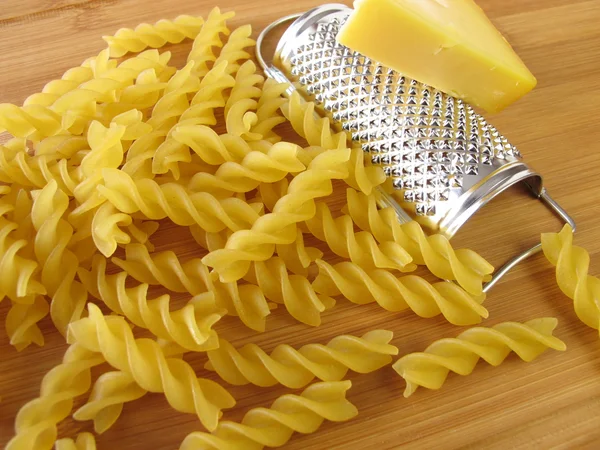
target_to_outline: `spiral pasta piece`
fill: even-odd
[[[135,29],[125,28],[121,28],[112,36],[104,36],[103,39],[108,45],[111,57],[116,58],[123,56],[127,53],[137,53],[142,51],[149,47],[158,49],[168,43],[172,44],[176,44],[180,43],[186,39],[194,39],[200,31],[204,22],[204,18],[187,15],[181,15],[172,20],[167,20],[163,19],[153,24],[143,23],[135,27]]]
[[[104,186],[98,186],[98,192],[120,211],[129,214],[140,212],[148,219],[159,220],[167,217],[178,225],[187,226],[197,224],[207,231],[218,232],[224,229],[238,230],[250,227],[260,216],[253,206],[237,198],[233,197],[220,200],[205,192],[190,192],[180,184],[170,183],[160,185],[151,179],[143,179],[135,181],[127,174],[119,170],[113,169],[103,169]]]
[[[349,177],[345,180],[348,185],[367,195],[370,195],[376,187],[382,185],[387,179],[382,167],[372,165],[365,155],[365,152],[360,148],[352,148],[349,166]]]
[[[252,148],[243,138],[230,135],[218,135],[215,131],[208,127],[203,125],[192,126],[186,125],[177,127],[172,134],[174,140],[190,148],[193,152],[199,156],[201,160],[211,165],[220,165],[228,161],[237,162],[241,162],[246,155],[252,152]]]
[[[379,242],[393,241],[403,247],[411,256],[416,264],[425,265],[436,276],[442,279],[455,281],[472,295],[480,295],[482,291],[482,283],[488,280],[494,269],[485,259],[472,250],[468,249],[454,249],[448,239],[439,234],[427,236],[419,224],[415,221],[403,224],[398,223],[395,211],[390,207],[378,210],[375,197],[365,195],[352,189],[347,189],[347,210],[356,225],[363,230],[371,232]]]
[[[45,84],[41,92],[30,95],[24,101],[23,106],[36,105],[49,107],[59,98],[66,93],[76,89],[80,85],[90,80],[94,77],[94,72],[89,66],[89,60],[78,67],[71,68],[64,73],[60,79],[51,81]]]
[[[0,298],[9,297],[13,302],[20,303],[29,303],[29,301],[19,299],[36,295],[41,295],[46,294],[46,289],[40,281],[38,271],[39,269],[37,261],[21,256],[21,250],[27,245],[27,241],[23,239],[14,239],[11,235],[19,228],[18,224],[8,220],[0,216]]]
[[[122,314],[136,326],[150,330],[157,337],[175,342],[183,348],[192,351],[205,351],[218,345],[217,334],[212,328],[221,318],[225,312],[216,307],[214,295],[207,293],[197,295],[179,310],[170,311],[170,295],[162,295],[154,299],[148,299],[148,284],[142,284],[132,288],[126,288],[127,272],[122,272],[112,275],[106,275],[106,259],[96,254],[90,271],[80,268],[78,272],[79,278],[90,293],[95,297],[101,300],[112,310],[118,314]]]
[[[14,346],[17,351],[21,351],[33,343],[39,346],[44,346],[44,336],[37,323],[49,314],[49,306],[47,301],[42,295],[34,296],[32,303],[13,303],[6,316],[5,322],[6,332],[10,339],[10,344]]]
[[[130,215],[119,212],[111,203],[104,203],[97,211],[94,216],[92,224],[92,235],[94,243],[98,249],[104,256],[108,257],[112,255],[120,244],[128,244],[131,240],[130,236],[119,227],[126,227],[132,225],[132,219]]]
[[[187,187],[193,191],[203,191],[219,196],[230,195],[234,193],[247,192],[257,188],[262,183],[273,183],[279,181],[291,173],[297,173],[307,169],[298,158],[298,152],[302,150],[294,144],[281,142],[271,146],[267,154],[257,151],[249,152],[240,163],[231,161],[223,163],[214,174],[215,175],[203,172],[195,174]]]
[[[219,384],[207,379],[197,378],[189,364],[180,359],[166,357],[158,342],[148,339],[135,339],[130,328],[121,316],[104,317],[96,305],[89,303],[88,308],[89,316],[71,324],[69,328],[68,342],[72,343],[76,342],[91,351],[101,352],[110,365],[120,370],[131,374],[140,387],[149,392],[164,393],[169,404],[178,411],[186,413],[195,413],[203,425],[210,430],[216,429],[222,409],[234,407],[235,399]]]
[[[308,229],[315,237],[327,243],[330,249],[339,256],[348,258],[359,266],[368,269],[378,268],[387,269],[393,269],[405,272],[414,270],[416,266],[412,262],[411,256],[399,245],[392,241],[378,243],[370,232],[362,231],[355,234],[352,219],[347,214],[334,219],[329,208],[325,203],[319,202],[317,206],[317,211],[315,216],[305,222]]]
[[[297,239],[292,244],[276,244],[276,252],[283,262],[289,271],[297,275],[308,276],[308,270],[307,270],[311,263],[319,259],[323,256],[323,252],[316,248],[312,247],[306,247],[304,241],[303,233],[298,231]]]
[[[276,399],[269,409],[265,408],[255,408],[246,413],[241,423],[225,421],[220,423],[216,430],[212,434],[201,432],[194,432],[188,435],[182,443],[180,450],[207,449],[226,450],[241,450],[254,449],[259,450],[265,447],[280,447],[289,441],[294,432],[308,434],[317,431],[325,419],[334,422],[343,422],[351,419],[358,414],[356,407],[346,399],[346,393],[352,385],[350,381],[320,382],[309,386],[299,395],[287,394]]]
[[[290,183],[287,194],[278,200],[271,213],[262,216],[254,222],[251,229],[247,230],[236,231],[228,240],[225,248],[210,253],[201,260],[207,265],[214,268],[223,282],[230,282],[238,280],[246,274],[250,267],[251,261],[265,261],[274,254],[276,244],[290,244],[296,239],[298,231],[297,224],[313,217],[316,212],[315,198],[330,195],[333,189],[332,179],[343,179],[348,176],[347,164],[349,157],[349,150],[332,150],[322,153],[311,162],[306,171],[300,173]]]
[[[162,96],[164,91],[167,87],[169,83],[161,81],[157,74],[155,69],[147,69],[140,73],[137,77],[134,84],[123,89],[118,100],[118,101],[106,103],[98,105],[98,111],[97,115],[107,121],[118,115],[122,114],[133,109],[145,111],[155,106]],[[167,77],[166,72],[162,76]],[[171,74],[169,73],[169,79]]]
[[[50,315],[58,331],[65,335],[68,324],[81,316],[87,299],[87,292],[83,285],[75,279],[80,260],[68,247],[73,234],[73,228],[63,217],[68,209],[69,200],[66,194],[59,190],[56,183],[52,181],[44,189],[34,192],[34,200],[31,215],[33,225],[37,232],[34,243],[35,255],[41,266],[41,280],[52,299],[50,309]],[[57,277],[58,272],[61,276]]]
[[[95,433],[101,434],[110,428],[116,421],[121,414],[124,403],[130,402],[138,399],[144,396],[147,392],[139,386],[129,373],[118,371],[112,371],[103,374],[99,377],[93,387],[88,401],[73,414],[73,418],[78,421],[82,421],[93,420]]]
[[[556,318],[549,317],[531,320],[524,323],[510,322],[501,323],[490,328],[477,327],[466,330],[455,338],[447,338],[439,340],[430,345],[424,352],[405,355],[393,364],[394,369],[407,383],[403,396],[410,397],[420,385],[429,389],[439,389],[451,371],[463,376],[470,375],[480,358],[493,366],[499,366],[512,351],[525,362],[534,360],[549,348],[563,352],[567,346],[552,334],[558,323]]]
[[[481,304],[485,298],[485,293],[478,297],[474,297],[452,282],[440,282],[431,284],[421,277],[411,275],[398,278],[388,271],[378,269],[366,270],[357,265],[350,262],[343,262],[332,266],[324,261],[318,259],[319,274],[313,282],[313,287],[316,292],[332,296],[342,295],[354,304],[363,304],[375,302],[388,311],[396,312],[410,309],[420,317],[429,318],[442,314],[447,321],[457,326],[472,325],[480,323],[482,317],[487,318],[489,313]]]
[[[8,104],[0,104],[0,131],[7,131],[17,137],[25,137],[37,142],[46,136],[53,136],[67,130],[75,134],[83,134],[88,119],[93,119],[97,109],[97,102],[115,101],[119,92],[134,81],[139,74],[145,70],[152,68],[162,70],[171,58],[169,53],[160,54],[155,50],[151,50],[125,61],[118,66],[98,73],[95,77],[83,83],[76,88],[65,93],[55,100],[51,106],[30,103],[22,107]],[[108,53],[101,53],[99,57],[108,58]]]
[[[270,308],[261,289],[257,286],[251,285],[239,285],[235,283],[222,283],[212,278],[207,267],[197,257],[182,264],[175,253],[171,251],[150,254],[143,245],[131,244],[126,247],[126,259],[112,258],[115,264],[138,281],[152,285],[161,285],[174,292],[186,292],[192,295],[198,295],[204,292],[210,292],[214,294],[217,307],[226,309],[229,315],[238,316],[243,323],[250,328],[257,331],[264,331],[266,318],[270,313]]]
[[[226,24],[227,20],[235,16],[234,12],[221,13],[219,8],[215,6],[210,12],[200,31],[194,40],[191,50],[188,55],[187,62],[194,61],[194,74],[202,78],[209,70],[209,63],[214,63],[217,57],[214,52],[215,48],[220,49],[224,46],[220,35],[229,36],[230,32]]]
[[[251,60],[247,60],[238,70],[235,80],[235,84],[225,106],[225,120],[227,132],[232,135],[242,137],[247,141],[261,140],[262,135],[250,131],[258,123],[258,117],[256,111],[258,104],[257,100],[261,94],[261,88],[258,86],[264,84],[264,78],[260,75],[256,73],[256,66]]]
[[[196,93],[189,104],[188,108],[180,114],[178,121],[169,132],[164,141],[157,147],[155,152],[152,156],[152,173],[157,174],[171,172],[175,179],[179,179],[182,169],[178,163],[188,163],[192,161],[192,155],[188,146],[189,142],[185,139],[178,139],[177,136],[181,136],[180,131],[185,137],[190,132],[188,127],[201,126],[215,125],[217,121],[215,115],[215,110],[225,106],[225,91],[234,86],[235,82],[234,78],[228,74],[228,63],[223,61],[212,67],[203,78]],[[194,149],[198,152],[197,145]]]
[[[543,252],[548,261],[556,267],[556,280],[561,291],[574,302],[574,309],[578,318],[589,327],[600,330],[600,306],[597,301],[600,297],[600,279],[589,274],[590,257],[588,252],[581,247],[573,245],[573,230],[567,223],[559,233],[543,233],[541,239]]]
[[[319,326],[321,322],[320,314],[327,309],[331,309],[335,304],[335,300],[326,295],[321,295],[316,293],[307,277],[288,273],[286,265],[280,257],[273,257],[268,260],[254,263],[253,267],[244,279],[259,286],[267,299],[279,304],[284,304],[290,315],[300,322],[313,326]]]
[[[65,438],[57,440],[55,444],[55,450],[97,450],[96,443],[93,434],[87,432],[83,432],[79,434],[75,440],[69,438]]]
[[[295,132],[301,137],[305,139],[310,146],[315,146],[327,149],[342,149],[347,147],[347,143],[351,141],[344,132],[334,133],[328,118],[319,117],[315,111],[315,104],[312,102],[306,102],[296,90],[290,96],[289,101],[281,107],[282,112],[286,118],[291,124]]]
[[[252,127],[251,132],[262,136],[262,139],[269,140],[272,142],[279,142],[281,139],[273,130],[276,126],[285,122],[286,120],[279,112],[282,106],[287,102],[283,95],[289,87],[284,83],[279,83],[271,78],[267,78],[264,83],[261,95],[258,101],[256,113],[257,119],[256,124]]]
[[[192,73],[195,64],[192,60],[184,67],[175,73],[166,86],[164,94],[153,108],[152,117],[148,120],[148,124],[155,130],[159,130],[168,131],[177,122],[179,117],[190,107],[188,95],[197,92],[200,87],[200,79]]]
[[[57,424],[68,417],[73,407],[73,400],[88,391],[91,386],[91,368],[104,363],[104,358],[99,353],[87,350],[80,345],[74,344],[68,348],[61,363],[48,372],[42,380],[39,397],[26,403],[18,412],[15,422],[15,436],[7,443],[6,450],[40,450],[51,449],[57,437]]]
[[[223,380],[234,385],[253,384],[264,388],[278,384],[294,389],[306,386],[315,378],[324,381],[338,381],[343,379],[349,370],[363,374],[375,371],[391,363],[392,359],[391,355],[398,355],[398,349],[390,343],[394,333],[384,330],[373,330],[360,337],[349,335],[342,335],[334,338],[325,345],[319,344],[307,344],[296,350],[288,345],[278,345],[269,355],[256,344],[248,344],[237,350],[228,340],[220,339],[219,348],[208,352],[209,362],[206,363],[205,368],[216,371]]]
[[[255,46],[255,41],[250,38],[252,31],[252,26],[248,24],[234,29],[229,36],[214,64],[215,66],[223,62],[227,62],[226,71],[229,75],[235,75],[241,66],[240,61],[250,60],[251,54],[244,49]]]

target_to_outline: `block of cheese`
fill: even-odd
[[[354,9],[337,37],[341,44],[407,76],[434,87],[448,94],[462,99],[489,112],[497,112],[519,99],[534,88],[537,81],[507,41],[473,0],[355,0]]]

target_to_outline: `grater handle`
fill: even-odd
[[[286,97],[290,95],[297,89],[281,70],[271,64],[267,63],[262,53],[264,39],[272,30],[286,23],[298,19],[304,15],[301,13],[296,13],[281,18],[273,22],[263,29],[259,35],[256,42],[256,57],[259,64],[267,76],[278,82],[286,84],[289,86],[285,93]],[[483,290],[486,293],[494,286],[510,271],[519,264],[542,250],[542,245],[539,243],[505,263],[493,276],[491,280],[484,285]],[[576,225],[574,220],[548,193],[546,189],[542,187],[536,196],[547,207],[562,219],[564,223],[569,224],[574,232],[576,231]],[[387,193],[379,188],[380,198],[379,203],[381,207],[393,206],[399,220],[403,224],[413,220],[407,212]]]

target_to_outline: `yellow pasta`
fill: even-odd
[[[412,262],[411,256],[399,245],[392,241],[378,243],[370,232],[363,231],[355,233],[352,220],[347,214],[334,219],[329,208],[325,203],[319,202],[317,206],[317,211],[315,216],[305,222],[308,229],[315,237],[327,243],[330,249],[336,254],[342,257],[347,258],[361,267],[369,269],[376,268],[393,269],[405,272],[414,270],[416,266]]]
[[[138,220],[133,220],[132,224],[127,227],[128,233],[132,237],[132,242],[137,243],[143,244],[147,247],[149,251],[154,251],[154,246],[150,241],[150,237],[157,231],[159,227],[159,223],[155,221],[150,221],[148,220],[144,221],[137,219]]]
[[[118,115],[134,109],[142,111],[147,115],[147,110],[154,107],[162,96],[163,92],[167,88],[168,83],[161,80],[157,74],[155,69],[147,69],[140,73],[133,84],[124,88],[119,97],[118,101],[105,103],[98,105],[98,114],[104,120],[108,120]],[[162,78],[168,75],[163,72]]]
[[[103,101],[115,101],[118,92],[133,82],[140,73],[148,69],[162,70],[171,58],[169,53],[158,54],[157,50],[151,50],[125,61],[118,66],[102,72],[93,78],[85,82],[76,88],[65,93],[55,100],[51,106],[45,106],[38,104],[28,104],[22,107],[8,104],[0,104],[0,131],[7,131],[17,137],[26,137],[38,142],[44,137],[57,135],[66,129],[75,134],[84,134],[88,120],[93,119],[96,113],[97,103]],[[99,56],[108,57],[107,51]]]
[[[282,106],[287,102],[283,95],[289,86],[284,83],[279,83],[271,78],[267,78],[264,82],[260,98],[258,100],[256,114],[256,124],[252,127],[251,132],[253,134],[261,135],[263,139],[277,142],[282,139],[272,130],[277,126],[287,121],[279,112]]]
[[[256,65],[249,59],[239,68],[235,78],[235,84],[225,106],[225,121],[228,134],[242,137],[247,141],[261,140],[262,135],[256,133],[252,133],[251,130],[258,122],[258,118],[256,111],[258,104],[257,100],[261,94],[261,87],[264,82],[264,78],[256,72]]]
[[[75,136],[68,134],[55,135],[57,136],[48,137],[34,144],[35,156],[46,156],[56,158],[71,158],[79,152],[88,149],[87,139],[83,136]]]
[[[252,226],[249,230],[236,231],[228,240],[225,248],[210,253],[203,258],[203,262],[215,270],[223,282],[230,282],[238,280],[245,275],[250,267],[251,261],[264,261],[271,257],[275,250],[275,244],[288,244],[294,242],[298,233],[297,224],[314,216],[316,207],[315,198],[327,196],[332,192],[332,179],[342,179],[348,176],[347,164],[350,154],[349,150],[332,150],[321,154],[312,161],[306,170],[295,177],[290,184],[287,194],[278,200],[271,213],[261,216]]]
[[[510,322],[501,323],[490,328],[478,327],[466,330],[455,338],[447,338],[439,340],[430,345],[424,352],[405,355],[393,364],[394,369],[407,383],[403,396],[408,397],[420,386],[430,389],[439,389],[451,371],[463,376],[470,375],[480,358],[493,366],[499,366],[512,351],[524,361],[531,362],[549,348],[563,352],[567,346],[552,334],[558,323],[557,319],[551,317],[531,320],[524,323]]]
[[[73,418],[78,421],[94,420],[94,431],[99,434],[103,433],[111,427],[119,417],[122,411],[124,403],[131,402],[141,398],[148,392],[140,387],[129,373],[118,371],[113,371],[102,374],[96,381],[93,387],[88,402],[73,413]]]
[[[22,106],[37,105],[49,107],[61,96],[75,89],[83,83],[88,81],[94,77],[94,72],[90,67],[90,60],[86,60],[81,66],[69,69],[64,73],[60,79],[51,81],[45,84],[42,92],[33,94],[27,97]],[[96,57],[104,57],[105,55],[101,54]]]
[[[377,208],[375,197],[365,195],[352,189],[347,189],[347,211],[357,226],[363,230],[371,232],[379,242],[395,242],[404,248],[411,256],[416,264],[425,265],[437,277],[447,280],[454,280],[471,294],[479,296],[482,292],[482,282],[488,280],[494,268],[485,259],[470,249],[454,249],[448,239],[439,234],[427,236],[416,221],[400,225],[393,207],[381,209]]]
[[[259,287],[252,285],[239,285],[235,283],[222,283],[217,280],[213,280],[208,269],[199,258],[192,259],[182,264],[175,253],[168,251],[150,254],[143,245],[129,244],[126,248],[126,259],[113,258],[114,263],[138,281],[152,285],[161,285],[174,292],[186,292],[192,295],[197,295],[207,291],[213,293],[218,307],[226,309],[229,315],[238,316],[243,323],[250,328],[257,331],[264,331],[266,318],[270,313],[270,309],[263,293]]]
[[[541,239],[543,252],[548,261],[556,267],[556,280],[561,291],[574,302],[574,309],[579,319],[588,326],[595,329],[600,329],[600,306],[598,302],[600,298],[600,279],[589,274],[590,255],[586,250],[578,246],[573,245],[573,230],[567,223],[559,233],[543,233]]]
[[[233,385],[253,384],[258,386],[265,387],[281,384],[289,388],[296,389],[308,385],[315,377],[323,381],[338,381],[343,379],[349,370],[363,374],[375,371],[391,363],[392,359],[391,355],[398,355],[398,349],[390,343],[394,333],[384,330],[373,330],[360,337],[345,335],[336,337],[326,344],[308,344],[296,349],[288,345],[278,345],[269,355],[257,345],[249,344],[237,349],[228,341],[221,339],[219,347],[208,352],[209,361],[204,368],[216,371],[222,379]]]
[[[245,61],[250,59],[251,55],[244,49],[255,46],[255,41],[250,38],[252,31],[251,25],[243,25],[243,26],[236,28],[229,36],[214,64],[216,66],[223,62],[227,62],[226,73],[230,75],[235,75],[241,66],[240,61]]]
[[[170,311],[170,295],[162,295],[153,299],[148,299],[148,284],[143,284],[130,288],[126,288],[127,272],[122,272],[112,275],[106,275],[106,259],[96,254],[90,271],[79,269],[78,274],[80,279],[91,295],[101,300],[113,311],[123,315],[135,325],[139,327],[148,329],[157,337],[175,342],[183,348],[192,351],[205,351],[213,348],[218,345],[217,334],[212,328],[226,312],[216,307],[214,295],[210,293],[199,294],[192,299],[183,307],[175,311]]]
[[[235,16],[234,12],[221,13],[219,8],[215,6],[210,12],[200,31],[194,40],[192,47],[188,55],[187,62],[194,61],[194,74],[200,77],[204,76],[209,70],[209,63],[214,63],[217,57],[214,53],[215,48],[220,49],[223,45],[220,34],[227,36],[231,33],[226,24],[227,20]]]
[[[349,177],[345,180],[348,185],[367,195],[370,195],[376,187],[382,185],[387,179],[382,167],[372,165],[368,162],[364,151],[360,148],[352,148],[349,166]]]
[[[303,233],[299,230],[295,242],[288,244],[276,244],[276,253],[283,262],[289,271],[297,275],[308,276],[308,268],[310,264],[323,256],[323,252],[314,247],[306,247],[304,241]]]
[[[109,203],[102,204],[95,214],[91,225],[94,244],[103,255],[108,257],[112,255],[120,244],[128,244],[131,240],[130,236],[119,227],[126,227],[132,225],[132,219],[130,215],[119,212],[113,205]]]
[[[27,241],[22,239],[16,240],[11,235],[14,231],[18,229],[19,225],[0,216],[0,298],[9,297],[15,302],[19,303],[19,298],[29,297],[33,295],[46,293],[46,288],[40,282],[37,273],[38,269],[38,265],[36,261],[23,257],[18,252],[27,245]]]
[[[223,450],[243,450],[254,449],[259,450],[265,447],[280,447],[289,441],[294,432],[307,434],[316,432],[325,419],[334,422],[342,422],[354,418],[358,413],[357,408],[344,397],[352,385],[350,381],[337,381],[335,382],[319,382],[308,387],[299,395],[287,394],[276,399],[269,409],[265,408],[256,408],[248,411],[240,423],[230,422],[221,422],[217,428],[212,434],[201,432],[194,432],[188,435],[182,443],[180,450],[191,450],[201,448]]]
[[[130,373],[119,371],[103,372],[95,382],[87,402],[73,413],[73,418],[78,421],[93,420],[95,433],[102,434],[114,424],[121,414],[124,404],[139,399],[148,392],[140,387]],[[160,340],[157,341],[166,357],[181,357],[186,350],[168,341]]]
[[[185,137],[181,139],[181,135],[186,136],[186,129],[189,134],[189,127],[199,126],[215,125],[217,121],[215,115],[216,109],[225,106],[225,91],[235,84],[234,78],[227,73],[228,63],[224,61],[212,67],[202,79],[197,92],[192,99],[188,107],[180,116],[178,121],[169,132],[165,140],[157,147],[155,152],[146,153],[152,161],[151,169],[154,174],[159,174],[171,172],[175,179],[179,179],[182,168],[179,163],[189,163],[193,160],[188,146],[189,144]],[[210,149],[198,153],[201,155]],[[192,148],[198,151],[198,146]]]
[[[485,298],[484,294],[478,297],[472,296],[452,282],[440,282],[431,284],[421,277],[411,275],[398,278],[388,271],[377,269],[366,270],[357,265],[350,262],[343,262],[332,266],[324,261],[318,259],[319,274],[313,283],[314,290],[319,293],[332,296],[342,295],[350,301],[357,304],[377,303],[383,308],[389,311],[396,312],[410,309],[420,317],[429,318],[441,315],[452,324],[461,326],[479,324],[482,318],[488,318],[488,311],[481,304]]]
[[[65,438],[57,440],[55,446],[55,450],[96,450],[96,442],[94,436],[90,433],[84,432],[79,434],[75,440],[69,438]]]
[[[110,365],[122,371],[129,373],[142,388],[147,391],[164,393],[169,404],[177,411],[196,414],[201,422],[207,429],[212,430],[216,428],[222,409],[234,407],[236,400],[222,387],[213,381],[196,377],[193,369],[184,361],[180,359],[166,357],[158,342],[148,339],[135,339],[130,328],[121,316],[104,317],[96,305],[89,303],[88,308],[89,316],[71,324],[69,328],[68,343],[77,343],[90,351],[101,352]]]
[[[63,217],[68,209],[69,200],[66,194],[59,190],[56,183],[52,181],[44,189],[34,192],[34,201],[31,216],[37,234],[35,240],[35,255],[42,268],[41,275],[42,282],[52,299],[50,310],[51,317],[58,331],[65,335],[69,323],[81,316],[87,300],[87,292],[83,285],[75,279],[79,263],[77,256],[67,247],[73,235],[73,228]]]
[[[111,57],[116,58],[120,57],[129,52],[137,53],[142,51],[149,47],[154,48],[159,48],[168,43],[175,44],[179,43],[186,39],[194,39],[199,33],[204,22],[203,18],[187,15],[181,15],[172,20],[167,20],[163,19],[153,24],[143,23],[135,27],[135,29],[123,28],[119,29],[113,36],[104,36],[103,39],[108,45]]]
[[[73,400],[88,391],[91,386],[91,368],[103,363],[104,359],[99,353],[88,350],[76,344],[70,346],[64,356],[62,363],[55,367],[45,375],[42,381],[39,397],[26,403],[18,412],[15,422],[15,436],[7,443],[6,450],[42,450],[51,449],[57,437],[57,424],[67,417],[73,408]]]
[[[241,162],[246,155],[252,152],[252,148],[243,138],[230,135],[218,135],[215,131],[205,125],[191,126],[185,126],[179,126],[174,130],[173,135],[174,140],[189,147],[193,152],[199,156],[201,160],[211,165],[220,165],[228,161]]]
[[[286,265],[280,257],[273,257],[265,261],[255,262],[249,272],[243,279],[259,286],[267,299],[279,304],[284,304],[291,316],[302,323],[313,326],[319,326],[321,322],[320,314],[335,305],[334,299],[325,295],[320,295],[316,293],[307,277],[288,273]]]
[[[10,340],[10,344],[14,346],[17,351],[21,351],[33,343],[39,346],[44,346],[44,337],[37,323],[47,316],[50,309],[47,301],[43,296],[38,295],[33,297],[32,303],[13,303],[5,318],[5,328]]]
[[[183,226],[198,225],[207,231],[218,232],[224,229],[238,230],[249,228],[260,216],[254,207],[235,197],[219,199],[206,192],[192,192],[177,183],[168,183],[160,185],[151,179],[143,179],[135,181],[127,174],[117,169],[103,169],[104,186],[98,186],[98,192],[120,211],[129,214],[140,212],[148,219],[159,220],[167,217],[177,224]]]
[[[286,178],[284,178],[278,182],[270,183],[261,183],[258,187],[258,199],[264,204],[266,211],[272,212],[278,200],[284,196],[288,193],[289,185],[289,180]]]
[[[262,183],[271,183],[278,182],[289,174],[295,174],[307,169],[297,156],[301,148],[291,143],[281,142],[271,146],[267,154],[257,151],[253,151],[247,154],[240,163],[231,161],[223,163],[214,174],[202,172],[195,174],[188,186],[193,191],[204,191],[220,197],[229,196],[234,193],[247,192],[257,188]]]
[[[329,149],[342,149],[347,147],[348,137],[345,132],[333,133],[329,119],[318,116],[315,111],[315,104],[312,102],[307,102],[303,100],[298,92],[294,91],[291,95],[289,101],[282,106],[282,112],[297,134],[306,140],[309,145]]]

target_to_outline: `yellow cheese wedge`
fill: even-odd
[[[341,44],[407,76],[434,87],[448,94],[462,99],[489,112],[498,112],[517,100],[533,89],[537,83],[535,78],[499,31],[494,26],[478,5],[473,0],[355,0],[354,9],[338,36],[338,40]]]

